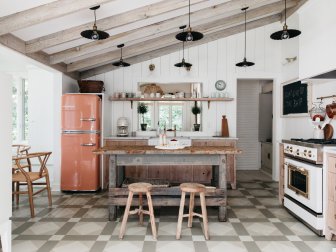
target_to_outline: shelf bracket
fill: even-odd
[[[131,100],[131,109],[133,109],[133,100]]]
[[[210,109],[210,100],[208,100],[208,109]]]

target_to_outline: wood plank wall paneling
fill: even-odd
[[[281,69],[281,45],[269,39],[269,35],[278,29],[279,23],[272,24],[248,31],[247,36],[247,58],[257,64],[253,67],[245,68],[238,68],[234,65],[243,59],[244,49],[244,38],[243,34],[239,34],[207,43],[199,46],[189,48],[185,50],[185,60],[193,64],[190,72],[173,66],[182,59],[182,48],[178,51],[174,53],[133,65],[128,68],[122,68],[103,74],[106,86],[108,87],[108,95],[118,92],[136,92],[137,88],[138,82],[168,82],[199,81],[203,82],[203,95],[210,95],[216,91],[214,84],[217,80],[221,79],[227,81],[227,87],[225,91],[229,92],[231,97],[237,98],[236,83],[237,78],[241,76],[255,76],[256,71],[261,78],[267,75],[280,73]],[[223,114],[227,115],[229,126],[230,136],[236,136],[236,104],[240,100],[231,102],[220,102],[212,103],[209,110],[206,103],[202,103],[204,116],[202,118],[202,122],[204,134],[211,136],[219,133],[221,125],[221,119]],[[111,112],[108,116],[110,116],[111,128],[111,132],[107,132],[107,135],[116,135],[116,123],[119,117],[124,116],[129,118],[131,131],[137,131],[137,114],[136,109],[130,110],[130,102],[110,102]],[[148,67],[151,63],[155,64],[155,70],[150,72]],[[92,79],[100,79],[102,75],[89,78]]]
[[[238,147],[242,150],[244,154],[237,158],[237,164],[240,169],[245,170],[254,170],[260,168],[260,143],[258,138],[259,120],[259,95],[261,88],[259,80],[238,80],[238,88],[237,97],[240,101],[237,106],[238,115],[237,116],[237,134],[239,139],[238,143]]]

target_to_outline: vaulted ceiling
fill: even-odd
[[[32,0],[28,1],[16,0],[2,0],[0,14],[0,43],[64,73],[76,79],[85,78],[112,70],[117,68],[110,63],[120,60],[120,51],[117,47],[118,44],[125,44],[123,51],[123,59],[132,64],[140,62],[176,51],[181,49],[180,41],[176,40],[175,36],[179,31],[179,26],[188,24],[188,0],[63,0]],[[186,47],[190,47],[235,34],[244,31],[244,15],[240,9],[246,6],[250,6],[247,14],[247,29],[252,29],[283,20],[284,6],[284,0],[191,0],[191,28],[204,34],[204,38],[198,41],[186,43]],[[94,21],[93,12],[89,8],[97,5],[102,6],[96,11],[98,29],[109,33],[110,37],[104,40],[95,41],[81,37],[80,32],[92,28]],[[306,0],[287,0],[287,17],[296,11]]]

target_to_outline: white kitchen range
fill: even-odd
[[[293,139],[289,140],[283,140],[284,148],[284,207],[303,222],[317,234],[321,236],[324,235],[326,212],[326,174],[327,170],[323,163],[323,148],[326,146],[331,146],[336,145],[336,139],[327,140],[319,139]]]

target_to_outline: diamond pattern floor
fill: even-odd
[[[186,219],[183,224],[181,241],[175,239],[178,209],[173,207],[167,207],[155,209],[156,222],[158,230],[158,238],[156,242],[152,239],[150,227],[146,218],[143,226],[139,226],[136,218],[132,218],[128,221],[126,233],[123,240],[118,239],[120,224],[119,219],[114,222],[107,221],[107,193],[83,194],[71,194],[53,193],[53,208],[47,208],[47,198],[43,196],[35,196],[35,202],[36,218],[29,218],[29,206],[26,198],[22,197],[19,208],[13,204],[12,251],[49,251],[61,252],[66,251],[91,251],[95,252],[104,251],[143,251],[147,252],[156,251],[179,251],[214,252],[233,251],[238,252],[242,251],[255,252],[259,251],[268,252],[326,252],[336,248],[336,242],[331,242],[317,236],[305,226],[293,217],[277,202],[277,184],[255,172],[239,172],[238,177],[238,190],[228,190],[228,222],[218,222],[216,209],[208,207],[210,240],[205,241],[202,231],[202,222],[195,217],[192,229],[187,228]]]

